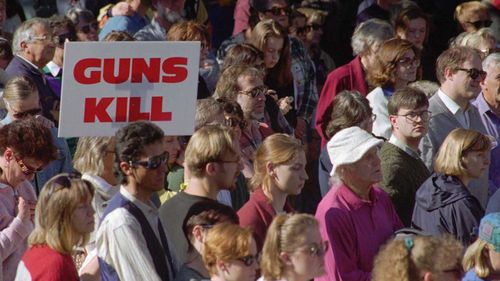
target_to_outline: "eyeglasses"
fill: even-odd
[[[240,129],[244,129],[246,127],[247,123],[245,120],[240,120],[239,118],[233,117],[229,117],[224,120],[224,125],[228,127],[234,128],[236,127],[240,127]]]
[[[241,161],[241,157],[237,157],[237,159],[233,160],[220,160],[214,162],[221,163],[239,163]]]
[[[147,169],[156,169],[167,162],[169,157],[169,153],[165,151],[165,152],[159,155],[150,157],[147,161],[129,161],[130,166],[138,165],[142,166]]]
[[[79,28],[79,32],[80,31],[84,33],[87,34],[91,32],[91,29],[95,31],[98,31],[98,24],[97,22],[93,22],[85,25],[83,25]]]
[[[258,254],[254,255],[250,255],[239,258],[237,260],[241,261],[244,265],[248,267],[253,265],[254,261],[256,263],[258,263],[260,259],[260,255]]]
[[[29,116],[33,116],[40,115],[42,111],[42,109],[40,108],[36,108],[32,109],[20,112],[14,113],[13,112],[13,117],[17,119],[22,119]]]
[[[275,16],[281,16],[279,15],[289,16],[291,12],[291,9],[288,7],[273,7],[265,11],[265,12],[270,13]]]
[[[323,241],[320,243],[312,243],[306,247],[305,252],[306,252],[311,256],[323,257],[328,250],[329,246],[329,245],[328,241]]]
[[[37,173],[43,170],[43,167],[36,168],[32,167],[24,162],[23,159],[16,157],[14,157],[17,163],[20,167],[23,174],[27,176]]]
[[[405,67],[414,66],[419,66],[420,64],[420,59],[414,57],[412,58],[403,58],[397,61],[400,64]]]
[[[54,41],[57,45],[62,46],[63,46],[66,41],[67,40],[72,41],[76,41],[76,37],[72,34],[68,32],[69,33],[65,33],[54,36]]]
[[[414,111],[410,112],[406,114],[400,115],[395,115],[398,116],[405,117],[406,121],[411,124],[412,124],[417,121],[417,120],[419,116],[421,120],[425,122],[429,121],[432,116],[432,114],[430,111],[424,110],[426,111],[418,111],[420,112]]]
[[[318,24],[310,24],[312,25],[307,25],[306,27],[308,31],[315,30],[313,31],[317,31],[323,28],[322,27],[322,26]]]
[[[484,21],[479,20],[478,21],[472,22],[466,22],[472,25],[477,29],[479,29],[483,27],[487,27],[491,26],[492,22],[491,20],[482,20]]]
[[[27,40],[27,41],[31,42],[38,41],[42,41],[46,42],[53,43],[57,44],[57,40],[55,40],[55,37],[48,35],[45,35],[41,36],[29,36]]]
[[[262,85],[263,86],[258,86],[250,90],[246,91],[240,90],[239,93],[255,98],[262,94],[262,95],[266,95],[267,94],[269,90],[266,86]]]
[[[65,174],[61,174],[55,177],[53,181],[54,183],[59,185],[63,187],[64,188],[70,188],[71,186],[71,180],[74,179],[81,179],[82,174],[75,172],[71,173]]]
[[[475,69],[475,68],[468,69],[460,68],[455,69],[458,71],[462,71],[467,72],[470,78],[476,80],[479,76],[481,80],[484,80],[486,76],[486,72],[482,70]]]

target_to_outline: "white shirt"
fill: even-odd
[[[469,116],[468,115],[468,110],[464,110],[454,101],[448,96],[440,89],[439,89],[437,93],[439,97],[443,102],[450,112],[454,115],[457,120],[462,126],[462,127],[467,129],[470,128]]]
[[[145,280],[154,281],[161,281],[161,279],[157,274],[152,258],[148,250],[144,236],[142,234],[142,229],[140,224],[133,215],[123,208],[117,208],[107,215],[99,227],[96,238],[96,245],[98,256],[114,268],[120,280],[135,281],[141,281]],[[159,219],[157,209],[152,202],[146,204],[133,197],[122,185],[119,192],[126,198],[136,205],[144,214],[159,240],[158,223]]]
[[[56,64],[52,61],[50,61],[46,66],[52,75],[53,77],[57,77],[57,76],[60,72],[62,69],[61,67]]]

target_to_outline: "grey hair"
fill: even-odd
[[[496,52],[489,55],[484,59],[482,63],[482,67],[484,71],[488,72],[489,69],[493,67],[498,66],[500,65],[500,53]]]
[[[427,80],[419,80],[409,84],[408,86],[414,89],[420,90],[421,91],[426,95],[428,99],[434,95],[439,89],[439,85],[435,82]]]
[[[480,44],[485,40],[489,40],[495,42],[496,42],[496,38],[495,37],[492,29],[488,28],[482,28],[474,32],[467,33],[462,39],[460,43],[461,47],[462,46],[470,47],[478,49]]]
[[[370,19],[358,25],[355,30],[351,40],[351,44],[353,51],[354,55],[361,55],[365,53],[373,46],[377,44],[380,45],[385,41],[391,38],[395,35],[393,27],[387,22],[379,19]]]
[[[91,11],[86,9],[75,7],[76,8],[72,8],[67,11],[66,15],[75,26],[79,25],[80,18],[84,19],[86,21],[90,22],[95,19],[95,17]]]
[[[223,103],[218,101],[212,97],[203,99],[197,100],[196,106],[195,121],[195,128],[196,130],[212,122],[217,121],[217,116],[223,116],[224,110]]]
[[[45,29],[51,31],[48,19],[43,18],[35,17],[24,22],[17,28],[14,34],[13,38],[12,49],[14,54],[18,54],[22,52],[21,43],[23,42],[27,42],[31,41],[33,37],[37,37],[34,33],[33,27],[38,25],[42,25]]]
[[[101,176],[104,172],[104,158],[108,152],[107,152],[114,141],[114,137],[81,137],[78,141],[75,154],[73,161],[74,166],[80,173],[84,173]]]

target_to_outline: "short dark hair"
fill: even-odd
[[[116,133],[115,138],[116,142],[115,149],[115,161],[114,172],[121,184],[125,184],[128,183],[126,175],[123,172],[120,167],[120,163],[123,162],[135,161],[143,153],[145,146],[161,141],[163,141],[164,133],[158,126],[148,121],[137,121],[119,129]]]
[[[40,121],[33,117],[16,120],[0,128],[0,153],[4,153],[7,148],[11,148],[19,158],[31,158],[35,160],[40,161],[45,165],[58,158],[58,151],[54,143],[54,140],[50,129]]]
[[[191,206],[188,211],[182,225],[182,229],[185,237],[188,243],[188,251],[192,251],[193,247],[191,244],[190,239],[193,228],[197,225],[201,225],[203,226],[210,227],[216,224],[224,222],[228,222],[236,224],[239,224],[239,219],[237,215],[234,210],[230,207],[213,200],[208,200],[208,199],[196,203]]]
[[[392,97],[389,99],[388,106],[388,113],[391,115],[397,115],[400,108],[405,108],[413,110],[425,106],[429,107],[429,103],[426,94],[420,90],[407,86],[396,90]]]

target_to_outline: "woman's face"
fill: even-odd
[[[274,67],[278,62],[280,58],[284,44],[284,40],[283,38],[273,37],[269,37],[263,48],[264,58],[264,62],[266,66],[267,69],[270,69]]]
[[[97,21],[93,20],[94,21],[88,21],[80,17],[79,20],[78,24],[76,25],[77,37],[79,41],[98,41],[98,25]]]
[[[416,78],[417,68],[419,65],[419,60],[415,56],[414,50],[407,50],[403,56],[397,61],[395,71],[395,81],[401,81],[406,84],[415,81]]]
[[[94,216],[95,212],[91,204],[91,200],[92,200],[91,196],[88,196],[87,200],[78,204],[76,208],[73,212],[71,216],[72,224],[73,227],[76,232],[82,235],[92,232],[94,229],[94,223],[95,225]]]
[[[307,31],[306,36],[306,40],[310,43],[308,44],[314,45],[316,46],[320,44],[321,38],[323,34],[323,30],[321,24],[312,22],[308,22],[308,24],[306,28]]]
[[[226,269],[222,269],[224,280],[229,281],[255,281],[257,276],[258,262],[256,258],[258,253],[257,249],[256,244],[252,237],[251,249],[250,247],[250,253],[253,257],[253,262],[249,265],[245,264],[242,260],[235,260],[224,264]]]
[[[427,28],[427,23],[425,19],[421,18],[417,18],[409,21],[407,29],[405,30],[398,31],[398,35],[400,38],[405,39],[409,41],[414,44],[417,48],[422,49],[423,49],[423,44],[425,40],[426,36]]]
[[[306,157],[304,152],[300,151],[292,160],[285,164],[278,165],[272,168],[270,175],[274,181],[278,189],[282,192],[289,195],[299,195],[305,183],[308,178],[305,168],[306,164]]]
[[[30,157],[26,157],[22,158],[16,155],[14,151],[9,148],[7,148],[4,153],[4,158],[7,160],[6,167],[1,167],[4,171],[6,180],[11,186],[15,187],[25,180],[30,181],[34,180],[35,173],[41,171],[46,164]]]
[[[328,247],[326,242],[323,242],[318,227],[314,227],[308,229],[305,233],[305,243],[289,256],[291,265],[290,269],[293,273],[292,274],[298,277],[297,280],[311,280],[325,274],[324,261],[324,257]]]
[[[165,148],[168,153],[169,153],[169,157],[168,162],[169,166],[173,165],[176,161],[181,151],[181,147],[177,136],[165,136],[164,138]]]
[[[490,150],[486,151],[470,151],[465,154],[462,158],[463,163],[466,169],[469,178],[478,178],[489,168],[490,160]]]

